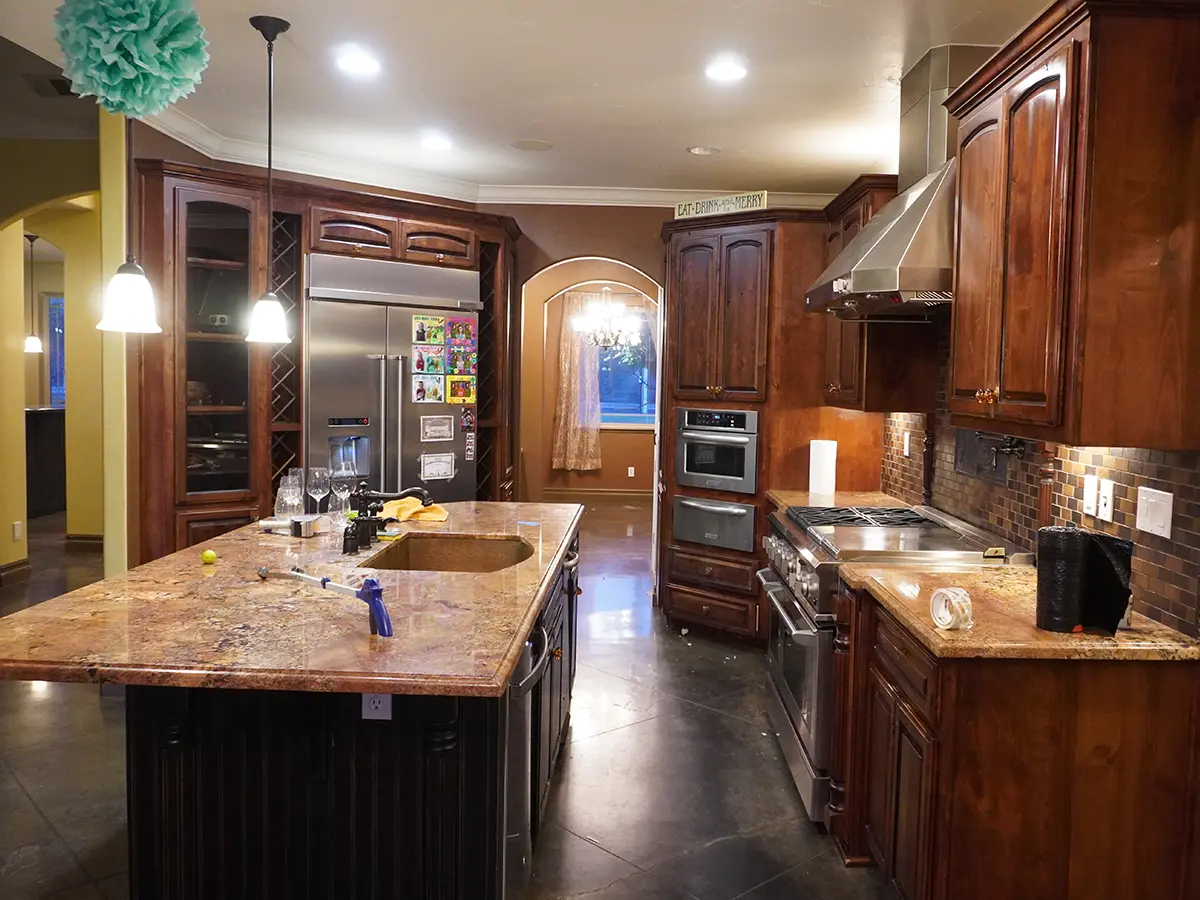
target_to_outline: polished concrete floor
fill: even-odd
[[[534,861],[532,900],[874,900],[886,897],[872,871],[844,869],[835,859],[828,839],[807,821],[763,712],[764,662],[759,650],[668,631],[651,605],[651,520],[649,502],[590,503],[584,521],[580,608],[580,662],[572,709],[572,725]],[[0,900],[46,897],[62,900],[121,900],[128,896],[124,790],[123,704],[90,686],[0,682]],[[99,576],[97,562],[53,554],[54,541],[47,537],[43,571],[30,582],[0,590],[0,611],[7,613]]]

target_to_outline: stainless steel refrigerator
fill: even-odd
[[[479,276],[476,272],[369,259],[312,254],[308,258],[308,290],[305,314],[306,343],[304,432],[307,467],[329,464],[332,473],[345,460],[372,489],[390,492],[413,486],[424,486],[436,501],[472,500],[476,495],[476,395],[478,347]]]

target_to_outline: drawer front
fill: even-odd
[[[873,640],[873,651],[895,677],[896,685],[908,701],[924,715],[929,722],[933,723],[936,706],[938,681],[936,660],[922,648],[889,616],[876,607]]]
[[[472,269],[477,267],[477,240],[474,232],[462,227],[415,221],[403,221],[402,226],[402,257],[405,261],[428,263],[450,267]]]
[[[754,562],[742,562],[719,559],[687,552],[671,546],[668,550],[668,577],[670,581],[697,585],[702,587],[722,586],[750,594],[756,593],[755,573],[757,569]]]
[[[396,218],[324,208],[313,208],[312,213],[311,249],[315,251],[390,259],[398,258],[400,224]]]
[[[669,584],[665,590],[664,606],[667,613],[674,617],[745,635],[755,635],[758,628],[758,600],[738,600],[723,598]]]
[[[754,505],[702,499],[676,495],[673,499],[673,536],[675,540],[717,547],[734,551],[755,552],[756,509]]]

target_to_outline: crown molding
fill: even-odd
[[[677,190],[638,188],[536,185],[483,185],[381,165],[276,147],[274,164],[278,171],[332,179],[478,204],[672,207],[680,203],[733,192],[728,190]],[[262,167],[266,164],[266,145],[261,143],[228,139],[173,106],[142,121],[198,152],[218,161]],[[834,198],[835,194],[767,192],[771,208],[822,209]]]

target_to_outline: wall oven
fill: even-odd
[[[755,494],[757,487],[758,413],[754,411],[678,408],[677,413],[676,438],[675,479],[678,485],[750,494]]]

